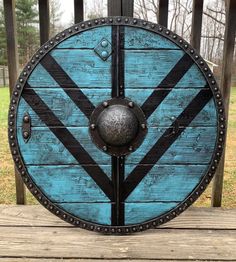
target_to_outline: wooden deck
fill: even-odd
[[[73,227],[59,219],[51,214],[41,206],[10,206],[0,205],[0,261],[9,261],[13,262],[18,261],[48,261],[85,261],[89,262],[94,261],[131,261],[147,261],[151,260],[158,261],[236,261],[236,209],[226,210],[219,208],[191,208],[175,219],[159,228],[136,234],[124,236],[107,236]]]

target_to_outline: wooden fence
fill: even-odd
[[[5,87],[9,85],[9,79],[8,81],[9,76],[8,74],[8,70],[7,66],[1,65],[0,66],[0,88],[3,87]]]
[[[236,0],[225,0],[227,4],[226,17],[224,49],[220,86],[225,103],[226,113],[226,117],[228,117],[229,100],[230,94],[231,80],[232,62],[234,49],[236,25],[236,21],[235,17],[236,11]],[[12,91],[18,72],[18,57],[16,32],[15,9],[15,0],[4,0],[4,6],[7,40],[9,79],[9,83],[10,91]],[[200,51],[203,7],[203,0],[193,0],[192,26],[191,33],[191,43],[196,50]],[[49,37],[49,28],[50,24],[49,9],[49,0],[38,0],[39,8],[40,36],[40,40],[41,44],[45,43]],[[134,0],[108,0],[108,16],[133,16]],[[213,182],[212,199],[212,206],[216,207],[221,206],[225,156],[225,152],[224,152]],[[159,23],[166,27],[168,24],[168,16],[169,0],[159,0],[159,15],[158,19]],[[26,204],[25,188],[21,179],[17,172],[15,172],[17,198],[16,200],[17,204]],[[84,17],[84,5],[83,0],[74,0],[74,22],[77,23],[83,21]]]

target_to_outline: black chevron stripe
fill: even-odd
[[[40,118],[49,128],[54,135],[58,138],[65,147],[85,170],[88,174],[97,184],[110,200],[114,202],[113,184],[107,176],[99,166],[94,160],[86,151],[81,145],[78,141],[55,115],[51,110],[42,100],[36,93],[34,90],[29,88],[25,90],[22,94],[23,97],[26,101]]]
[[[53,78],[64,90],[67,94],[72,100],[86,116],[88,119],[95,108],[93,104],[91,102],[84,94],[76,84],[69,76],[61,67],[53,57],[49,54],[48,54],[41,60],[41,64]]]
[[[183,56],[172,69],[167,75],[155,89],[152,93],[146,100],[141,107],[147,119],[150,117],[150,116],[162,102],[165,98],[171,91],[180,80],[183,77],[193,64],[194,62],[190,56],[186,53]],[[158,89],[163,87],[164,88],[169,88],[165,90],[158,90]]]
[[[198,114],[210,100],[212,97],[212,92],[209,87],[208,89],[202,89],[189,104],[181,114],[177,118],[172,124],[162,135],[159,139],[145,156],[134,169],[129,175],[126,179],[123,184],[123,188],[122,199],[125,200],[147,174],[156,163],[161,157],[176,140],[186,128]],[[177,130],[173,136],[168,136],[175,126],[180,123],[185,126]]]

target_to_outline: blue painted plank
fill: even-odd
[[[101,224],[110,225],[111,225],[111,205],[107,203],[62,203],[57,205],[61,207],[68,212],[85,220],[88,221]]]
[[[77,86],[87,88],[107,88],[111,86],[111,56],[105,62],[99,57],[95,54],[93,50],[66,49],[53,49],[50,53],[58,63],[76,84]],[[43,86],[41,85],[37,83],[37,87]]]
[[[89,120],[80,110],[75,104],[70,97],[66,94],[62,88],[58,87],[59,88],[34,88],[34,90],[53,112],[58,118],[65,126],[70,127],[75,126],[80,127],[89,126]],[[34,112],[24,99],[21,97],[19,104],[17,118],[17,125],[18,127],[22,126],[22,120],[25,112],[28,112],[31,117],[33,127],[44,126],[45,125]],[[110,99],[111,95],[111,89],[82,89],[82,91],[92,103],[95,107],[107,99]],[[34,102],[32,99],[32,103]],[[81,103],[83,102],[81,99]]]
[[[125,223],[126,225],[138,223],[141,223],[148,220],[156,217],[170,210],[179,204],[175,202],[165,203],[153,202],[151,203],[126,203],[125,206]]]
[[[155,126],[156,127],[167,127],[171,125],[174,119],[176,119],[199,92],[199,89],[178,89],[174,88],[167,96],[163,101],[148,119],[148,126],[151,127]],[[212,98],[210,101],[190,124],[189,127],[196,126],[216,126],[217,124],[216,110],[215,105]],[[125,92],[127,98],[135,102],[141,107],[143,104],[153,91],[152,89],[145,89],[145,93],[142,89],[136,89],[135,91],[132,89],[126,89]],[[157,94],[158,97],[158,91]]]
[[[170,147],[159,160],[157,164],[207,164],[211,159],[214,150],[216,139],[216,128],[212,127],[188,127],[182,133],[179,137]],[[148,133],[143,143],[137,150],[127,157],[126,164],[137,164],[143,158],[162,135],[166,129],[164,128],[149,128]]]
[[[203,87],[207,84],[204,76],[196,64],[193,64],[186,74],[183,76],[181,80],[177,83],[176,88],[184,88],[182,87],[191,88],[196,88]]]
[[[151,48],[156,49],[180,49],[176,44],[164,37],[150,31],[143,29],[134,27],[126,26],[125,29],[125,37],[124,48],[127,49],[147,49]]]
[[[143,179],[126,200],[126,202],[141,202],[164,201],[183,201],[196,186],[200,181],[202,177],[205,173],[207,169],[208,165],[155,165],[147,175]],[[129,165],[125,167],[125,171],[126,177],[135,166]]]
[[[209,163],[213,152],[216,139],[216,130],[212,127],[195,127],[191,128],[187,128],[165,153],[158,162],[163,164],[168,163],[202,164]],[[27,164],[76,164],[77,162],[48,128],[40,127],[32,128],[32,134],[28,143],[25,143],[22,137],[21,128],[18,128],[17,133],[18,141],[23,157]],[[86,128],[69,128],[69,130],[85,149],[94,159],[98,164],[108,164],[111,158],[106,154],[102,152],[93,144]],[[137,163],[143,158],[155,143],[165,130],[165,128],[149,128],[147,136],[142,145],[137,150],[127,157],[126,164]]]
[[[45,88],[52,87],[57,87],[59,86],[57,83],[51,76],[44,68],[41,64],[38,64],[34,69],[31,74],[28,80],[29,85],[32,87],[47,87]]]
[[[17,113],[17,119],[16,123],[17,127],[18,128],[22,127],[23,117],[25,113],[28,113],[30,115],[31,119],[31,123],[32,127],[39,126],[46,126],[41,120],[38,116],[25,100],[23,97],[20,97]]]
[[[22,137],[22,132],[21,128],[17,128],[17,137],[21,153],[24,160],[27,165],[32,164],[30,165],[50,164],[54,165],[65,164],[79,164],[75,159],[64,146],[50,130],[46,127],[35,127],[37,128],[32,128],[31,137],[27,143],[25,143]],[[90,136],[88,132],[88,128],[80,128],[72,127],[68,129],[71,133],[80,143],[83,147],[98,164],[102,164],[109,165],[111,160],[110,156],[100,151],[92,142]]]
[[[34,88],[34,90],[50,108],[58,118],[62,121],[65,126],[76,126],[80,127],[84,126],[88,126],[88,120],[74,103],[61,88],[56,89],[50,88]],[[165,127],[170,125],[173,121],[172,119],[177,117],[199,91],[195,89],[188,89],[184,90],[178,89],[173,89],[171,92],[148,119],[148,127],[154,126]],[[215,106],[213,98],[190,124],[190,126],[216,126],[216,120],[217,122]],[[24,113],[27,112],[30,114],[32,121],[32,127],[46,126],[44,124],[25,101],[21,96],[19,104],[17,118],[17,125],[18,127],[22,126],[22,121]],[[92,103],[96,106],[106,99],[110,99],[110,90],[106,89],[81,89]],[[132,89],[126,89],[126,95],[128,99],[130,99],[136,103],[141,107],[146,98],[152,91],[151,89],[147,89],[144,94],[143,89],[137,89],[134,93]]]
[[[157,87],[166,76],[177,63],[183,55],[185,53],[181,50],[125,50],[125,87],[137,89],[142,88],[153,88]],[[206,83],[204,77],[196,65],[192,65],[185,75],[178,83],[175,87],[190,88],[202,88]]]
[[[45,195],[54,202],[109,202],[109,200],[103,192],[94,181],[86,172],[81,166],[77,165],[65,165],[49,166],[43,165],[45,166],[28,166],[27,169],[30,175],[33,180]],[[108,175],[111,171],[111,166],[106,165],[101,167],[105,170]]]
[[[103,38],[107,39],[110,43],[111,41],[111,26],[101,26],[103,27],[94,28],[77,34],[67,39],[55,47],[58,48],[95,48],[100,42]]]

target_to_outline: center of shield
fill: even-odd
[[[101,137],[107,145],[121,146],[125,145],[131,142],[135,138],[138,131],[138,120],[132,110],[125,106],[121,105],[114,105],[105,109],[100,115],[98,119],[97,125],[98,127],[98,131]]]
[[[127,99],[123,98],[112,98],[112,99],[105,101],[96,107],[92,113],[90,119],[90,126],[89,130],[91,138],[94,143],[99,149],[108,154],[114,156],[123,156],[131,153],[137,149],[142,143],[144,139],[147,132],[147,125],[145,116],[143,112],[139,106],[133,102]]]

